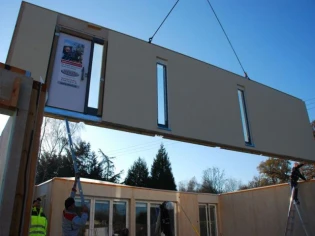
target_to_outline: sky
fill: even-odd
[[[315,1],[309,0],[297,1],[278,0],[254,1],[250,0],[228,1],[213,0],[211,2],[243,65],[249,77],[253,80],[305,100],[310,120],[315,120],[315,94],[314,90],[315,76]],[[267,157],[229,151],[154,137],[149,137],[97,127],[85,126],[85,130],[81,134],[83,140],[90,142],[93,150],[102,149],[107,155],[116,157],[115,162],[116,170],[125,170],[125,175],[128,169],[139,156],[145,159],[150,168],[161,143],[163,143],[169,155],[176,183],[183,180],[187,180],[194,176],[200,181],[203,170],[209,167],[218,167],[225,172],[227,177],[231,177],[246,183],[258,174],[256,166]],[[203,61],[243,76],[241,68],[206,0],[180,0],[176,7],[154,38],[153,43]],[[148,41],[174,4],[176,0],[161,0],[157,1],[139,0],[89,0],[84,3],[72,0],[64,1],[60,0],[50,1],[32,0],[28,2],[96,24]],[[5,10],[0,12],[0,62],[5,62],[21,2],[17,0],[0,0],[0,8]],[[6,117],[0,116],[0,131],[6,123]]]

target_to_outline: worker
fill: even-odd
[[[31,236],[36,236],[43,235],[45,236],[47,232],[47,220],[46,216],[43,211],[43,209],[41,206],[41,200],[42,199],[38,198],[33,201],[33,204],[31,216],[31,221],[30,225],[29,234]]]
[[[75,201],[74,199],[76,191],[76,185],[79,177],[77,175],[75,178],[74,184],[72,188],[71,195],[65,201],[65,208],[63,211],[62,228],[63,236],[77,236],[81,227],[85,226],[86,223],[88,218],[88,209],[84,204],[82,207],[82,212],[81,216],[77,215],[75,209]]]
[[[293,187],[294,189],[293,198],[296,204],[300,204],[300,203],[298,199],[298,182],[299,178],[304,179],[302,180],[306,181],[306,179],[301,173],[299,169],[300,168],[305,164],[300,164],[297,162],[295,162],[291,172],[290,178],[291,190],[291,194],[292,192]]]

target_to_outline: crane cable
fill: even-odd
[[[249,79],[249,78],[246,72],[245,71],[243,66],[233,46],[226,32],[223,27],[223,26],[220,21],[215,11],[210,2],[210,0],[205,0],[207,1],[215,16],[218,22],[221,27],[221,28],[225,35],[235,55],[243,71],[246,78]]]
[[[152,37],[150,37],[148,42],[151,43],[154,37],[164,23],[168,17],[175,7],[179,1],[180,0],[177,0],[173,7],[172,8],[162,22],[158,28],[155,32]]]

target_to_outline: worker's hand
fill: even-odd
[[[88,212],[89,210],[87,206],[85,205],[83,205],[82,210],[82,212]]]

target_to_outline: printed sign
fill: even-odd
[[[54,61],[53,70],[49,91],[49,96],[47,102],[47,106],[78,112],[84,112],[88,79],[87,74],[89,72],[89,68],[91,48],[91,41],[86,40],[81,38],[62,33],[60,33]]]
[[[64,44],[62,48],[62,57],[60,63],[60,69],[58,83],[64,85],[73,87],[78,88],[80,87],[80,82],[84,75],[84,66],[83,68],[82,62],[84,54],[84,44],[78,43],[68,39],[64,39]]]

